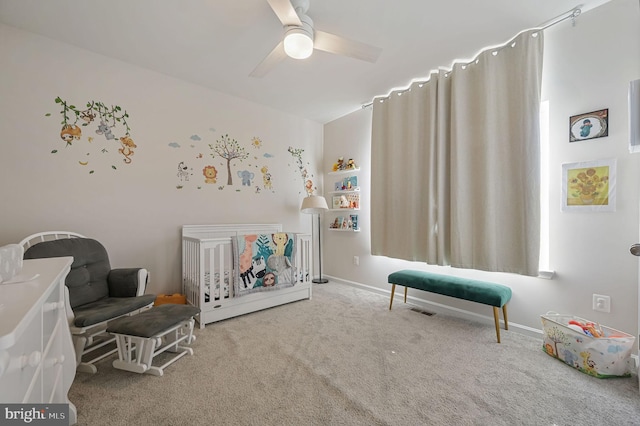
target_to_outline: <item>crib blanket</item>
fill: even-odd
[[[236,297],[259,291],[276,290],[281,288],[294,286],[296,279],[296,273],[294,265],[295,247],[295,234],[281,232],[272,234],[257,234],[239,235],[233,240],[236,277],[234,281],[234,292]]]

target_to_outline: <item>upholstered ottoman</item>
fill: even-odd
[[[151,308],[136,315],[118,318],[108,324],[107,331],[116,337],[119,359],[112,362],[115,368],[137,373],[148,373],[162,377],[165,368],[186,354],[193,354],[192,348],[179,345],[184,340],[186,344],[190,344],[196,339],[193,335],[194,317],[201,309],[188,305],[164,304],[157,307]],[[165,351],[176,353],[166,363],[160,366],[153,366],[153,357]]]

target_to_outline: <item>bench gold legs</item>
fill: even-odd
[[[497,337],[497,342],[500,343],[500,335],[499,316],[499,312],[498,307],[495,307],[494,305],[493,310],[494,318],[496,331]]]
[[[392,305],[395,292],[396,284],[392,284],[391,295],[389,310],[393,309],[392,308]],[[407,289],[409,288],[405,286],[404,289],[404,303],[406,303],[407,299]]]
[[[397,284],[392,284],[391,295],[390,303],[389,308],[390,311],[392,309],[392,305],[395,291],[396,285]]]
[[[505,330],[508,330],[508,323],[507,310],[507,306],[505,303],[502,308],[503,312],[503,316],[505,325]]]
[[[493,307],[493,311],[496,331],[497,341],[499,343],[501,342],[500,337],[499,312],[499,307]],[[505,330],[508,330],[508,328],[507,303],[502,308],[505,327]],[[396,284],[392,284],[391,295],[389,306],[389,310],[391,310],[395,293]],[[404,286],[404,303],[406,303],[407,295],[407,291],[408,287]]]
[[[493,309],[495,325],[497,337],[497,342],[500,343],[500,336],[499,315],[499,308],[494,306]],[[502,308],[505,326],[505,330],[508,330],[507,308],[507,307],[506,303]]]

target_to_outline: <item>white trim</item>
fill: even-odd
[[[547,279],[551,280],[552,279],[555,277],[555,271],[543,270],[539,270],[538,274],[538,278]]]

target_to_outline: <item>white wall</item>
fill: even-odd
[[[294,157],[286,150],[290,146],[303,149],[303,165],[321,188],[321,178],[317,172],[322,156],[323,129],[320,124],[215,92],[156,73],[7,26],[0,24],[0,57],[3,61],[0,82],[0,132],[2,136],[0,162],[3,178],[0,184],[0,245],[16,242],[33,233],[49,230],[67,230],[76,231],[101,241],[108,249],[113,267],[142,266],[151,270],[150,291],[157,294],[180,291],[180,226],[185,224],[228,223],[282,223],[291,232],[311,232],[311,219],[298,211],[305,193],[301,172]],[[96,133],[96,122],[82,129],[82,138],[68,146],[61,139],[61,106],[53,101],[57,96],[81,108],[91,99],[127,109],[131,136],[137,147],[128,165],[118,153],[119,143]],[[243,186],[236,175],[233,186],[226,185],[226,172],[221,158],[211,158],[208,146],[225,134],[235,139],[251,154],[246,160],[234,163],[234,174],[240,170],[254,171],[255,177],[250,187]],[[202,170],[205,165],[213,165],[218,169],[217,184],[205,184]],[[189,182],[179,182],[176,168],[182,160],[192,171]],[[272,176],[273,191],[264,189],[261,168],[265,164]],[[261,139],[262,148],[254,148],[250,143],[255,136]],[[126,132],[116,126],[118,138]],[[192,140],[191,135],[198,135],[202,140]]]
[[[324,231],[324,270],[328,276],[344,282],[368,286],[378,291],[388,292],[390,287],[386,280],[389,273],[402,268],[424,269],[493,281],[508,285],[513,289],[513,298],[509,305],[509,322],[526,332],[541,328],[539,315],[551,310],[584,317],[633,334],[638,332],[638,259],[629,254],[629,246],[638,241],[640,157],[628,153],[628,129],[627,92],[629,81],[640,77],[640,16],[637,0],[615,0],[580,16],[574,28],[568,20],[545,31],[543,98],[550,102],[550,262],[557,275],[553,280],[448,268],[442,268],[370,255],[369,214],[371,109],[361,110],[325,125],[324,171],[329,171],[336,158],[342,156],[355,158],[363,169],[360,175],[363,193],[360,215],[361,233],[340,233]],[[560,208],[561,163],[595,160],[604,158],[617,158],[617,212],[579,213],[561,213]],[[609,136],[570,144],[568,125],[570,116],[609,107]],[[427,305],[431,310],[452,312],[489,321],[492,314],[486,306],[411,290],[409,294],[437,305]],[[611,295],[611,313],[600,313],[592,310],[592,293]],[[352,261],[354,255],[360,256],[360,266],[355,266]],[[325,175],[326,188],[331,187],[331,177]]]

